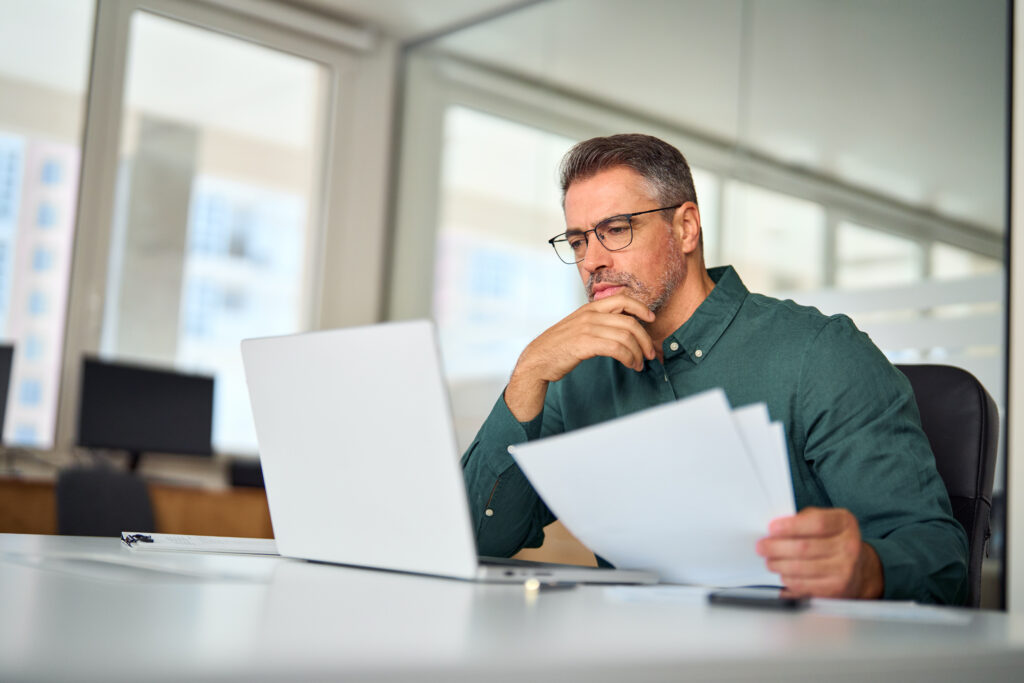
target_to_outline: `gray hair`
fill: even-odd
[[[597,137],[577,143],[564,156],[560,165],[560,181],[563,208],[567,191],[573,182],[585,180],[607,169],[620,166],[631,168],[644,178],[654,197],[662,207],[697,201],[690,168],[684,156],[673,146],[655,137],[642,134],[618,134],[605,137]]]

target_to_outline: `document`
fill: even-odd
[[[796,513],[783,425],[771,422],[764,404],[732,410],[723,390],[717,389],[583,429],[510,447],[509,451],[549,508],[578,539],[617,567],[655,570],[663,582],[712,586],[779,585],[779,576],[768,572],[755,550],[756,541],[766,535],[770,519]]]
[[[133,550],[176,551],[263,555],[278,555],[275,539],[250,538],[148,533],[124,531],[121,536],[122,542]]]

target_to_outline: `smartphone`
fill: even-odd
[[[712,591],[707,598],[712,605],[724,605],[741,606],[788,610],[796,610],[806,607],[810,600],[806,597],[783,596],[781,589],[771,588],[731,588]]]

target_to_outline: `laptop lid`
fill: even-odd
[[[476,576],[478,562],[445,385],[442,378],[433,327],[428,321],[412,321],[242,341],[242,352],[274,534],[282,556],[470,579]]]

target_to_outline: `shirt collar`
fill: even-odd
[[[715,286],[689,319],[667,338],[663,346],[666,360],[678,355],[684,355],[697,365],[706,357],[738,312],[749,292],[732,266],[723,266],[709,269],[708,274]],[[673,351],[673,342],[677,345]]]

